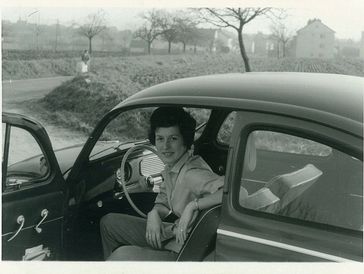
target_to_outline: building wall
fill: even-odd
[[[311,23],[304,28],[298,31],[296,43],[296,57],[313,58],[333,58],[334,56],[335,33],[323,24],[318,20]]]
[[[255,36],[253,41],[254,43],[254,55],[257,56],[262,57],[266,57],[267,55],[267,38],[263,34],[258,32]]]

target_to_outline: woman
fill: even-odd
[[[155,110],[150,119],[150,130],[149,137],[150,141],[156,148],[158,155],[165,165],[165,169],[162,173],[164,180],[161,185],[160,192],[156,198],[154,208],[147,214],[147,219],[121,214],[109,214],[103,217],[100,225],[104,256],[108,260],[155,260],[174,261],[188,234],[199,211],[221,203],[222,195],[223,177],[216,175],[200,156],[193,156],[190,150],[194,140],[196,121],[183,108],[169,107],[162,107]],[[174,223],[163,223],[163,219],[172,213],[178,217]]]

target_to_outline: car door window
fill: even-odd
[[[296,219],[342,227],[357,230],[363,230],[363,168],[362,161],[334,148],[305,138],[278,132],[263,130],[257,130],[250,133],[244,155],[244,165],[242,169],[241,185],[239,195],[239,204],[243,207],[276,215],[284,216]]]
[[[45,178],[49,172],[48,167],[47,160],[40,146],[37,141],[31,133],[21,127],[10,126],[9,151],[7,162],[7,166],[5,186],[5,191],[10,191],[18,189],[22,187],[28,186],[41,181]],[[3,137],[4,133],[5,127],[3,127]]]

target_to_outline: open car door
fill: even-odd
[[[62,247],[62,239],[65,193],[65,184],[49,138],[44,128],[38,123],[24,116],[16,114],[3,113],[2,118],[3,144],[2,175],[2,260],[59,260]]]

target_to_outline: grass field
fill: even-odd
[[[147,87],[163,82],[181,78],[202,75],[235,72],[245,72],[241,57],[233,54],[213,55],[164,55],[124,57],[106,57],[92,58],[89,75],[91,82],[86,84],[83,77],[76,77],[72,80],[65,83],[48,94],[44,99],[28,106],[43,114],[48,119],[67,127],[89,133],[102,116],[119,102],[131,95]],[[299,59],[285,58],[281,59],[267,58],[250,58],[252,71],[288,71],[332,73],[364,76],[364,60],[354,59]],[[18,79],[44,77],[60,75],[76,75],[76,65],[79,60],[75,58],[66,58],[64,59],[47,59],[22,61],[8,60],[3,62],[3,79]]]

